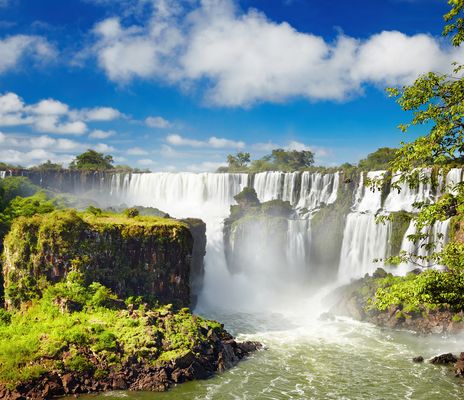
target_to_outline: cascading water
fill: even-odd
[[[4,179],[6,176],[7,171],[0,171],[0,179]]]
[[[381,223],[377,223],[376,218],[378,212],[382,206],[382,194],[381,190],[364,185],[364,175],[361,174],[358,187],[355,194],[352,211],[347,217],[343,237],[339,267],[338,272],[338,278],[340,282],[346,282],[354,278],[358,278],[374,271],[379,266],[373,261],[376,259],[381,259],[386,257],[388,249],[388,240],[391,227],[389,222]],[[367,173],[367,179],[372,180],[379,179],[384,175],[385,171],[372,171]]]
[[[248,257],[242,264],[247,264],[240,273],[230,274],[225,261],[223,235],[223,220],[229,215],[229,208],[234,202],[233,197],[246,186],[253,185],[261,202],[278,199],[290,202],[293,206],[304,207],[311,211],[322,205],[336,202],[340,174],[266,172],[256,174],[252,182],[248,174],[219,174],[209,173],[199,174],[187,173],[119,174],[113,175],[110,191],[113,203],[156,207],[175,217],[199,217],[207,223],[207,254],[205,259],[206,269],[204,287],[209,289],[203,291],[199,299],[200,306],[218,305],[218,298],[222,298],[222,305],[226,307],[232,304],[234,308],[262,308],[269,304],[270,291],[283,292],[283,288],[291,286],[292,282],[301,286],[307,276],[309,264],[310,232],[310,221],[306,219],[287,220],[287,228],[282,242],[270,247],[269,235],[273,234],[272,230],[253,227],[254,240],[249,241],[247,236],[240,243],[240,254]],[[257,249],[256,243],[267,244],[266,248]],[[240,232],[235,235],[251,235],[250,232]],[[282,258],[276,251],[283,247]],[[247,243],[251,245],[248,250]]]

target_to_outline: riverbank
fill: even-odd
[[[434,270],[416,270],[404,277],[395,276],[388,274],[382,269],[378,269],[374,274],[355,281],[336,290],[331,296],[333,304],[330,314],[350,317],[360,321],[369,322],[378,326],[412,331],[422,334],[456,334],[464,332],[464,313],[462,309],[462,297],[464,281],[460,273],[441,272]]]

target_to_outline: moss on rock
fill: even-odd
[[[5,239],[4,258],[5,297],[7,307],[19,307],[21,302],[28,301],[38,296],[47,284],[63,280],[72,271],[81,271],[84,275],[86,284],[96,281],[107,286],[120,296],[144,296],[149,302],[173,303],[177,306],[189,306],[189,294],[190,265],[193,251],[193,238],[187,223],[171,219],[137,216],[131,218],[118,214],[105,213],[97,215],[90,213],[79,213],[73,210],[63,210],[44,215],[18,218],[13,224],[10,232]]]

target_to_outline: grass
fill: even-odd
[[[209,330],[222,330],[222,326],[214,321],[208,321],[193,315],[186,309],[173,313],[170,306],[153,309],[141,305],[136,311],[128,308],[116,309],[99,306],[95,299],[97,293],[103,291],[105,296],[100,293],[101,300],[113,300],[117,299],[109,290],[98,284],[86,287],[75,277],[67,281],[51,286],[45,290],[43,298],[33,301],[29,307],[9,314],[10,318],[1,318],[0,323],[0,382],[12,386],[39,377],[47,371],[86,373],[99,376],[106,376],[111,369],[117,369],[127,362],[140,362],[156,365],[169,361],[195,348],[198,344],[208,342],[207,335]],[[79,306],[80,311],[71,312],[60,308],[56,299],[63,299]]]

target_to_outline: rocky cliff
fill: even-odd
[[[203,268],[203,258],[206,243],[204,223],[198,220],[180,221],[163,218],[138,216],[132,219],[118,214],[95,215],[88,213],[81,213],[71,210],[66,210],[27,218],[23,217],[16,220],[4,242],[4,265],[5,301],[8,308],[19,307],[20,303],[39,296],[41,291],[47,284],[61,281],[72,271],[79,271],[83,273],[87,284],[98,282],[110,288],[120,297],[141,296],[150,303],[173,304],[177,307],[188,307],[190,303],[190,279],[196,282],[196,289],[200,285]],[[191,278],[191,270],[199,276]]]

